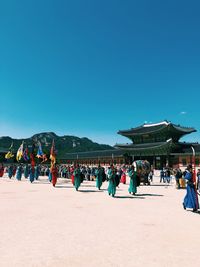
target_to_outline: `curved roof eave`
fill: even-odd
[[[130,150],[134,151],[132,150],[142,150],[153,149],[157,149],[169,146],[170,144],[171,146],[173,142],[172,139],[168,139],[166,142],[158,143],[160,144],[156,146],[142,147],[135,147],[135,149],[132,145],[132,147],[124,146],[121,147],[116,145],[116,147],[120,148],[121,149]]]

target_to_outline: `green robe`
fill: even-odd
[[[128,174],[130,178],[130,184],[128,189],[129,193],[137,194],[135,193],[137,193],[137,172],[136,172],[132,170],[131,169],[128,173]]]
[[[79,168],[76,168],[74,171],[74,186],[76,190],[77,192],[79,187],[80,187],[81,181],[81,173]]]
[[[116,187],[115,174],[112,169],[109,169],[108,172],[109,185],[108,186],[108,194],[113,196],[114,197],[116,193]]]
[[[101,168],[97,168],[99,169],[96,169],[95,173],[96,177],[96,187],[100,190],[101,187],[103,182],[103,170]]]

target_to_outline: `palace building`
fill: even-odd
[[[65,159],[69,162],[76,162],[88,164],[98,164],[96,163],[109,164],[110,162],[117,163],[131,163],[135,160],[142,159],[147,159],[156,170],[166,166],[173,167],[183,167],[192,162],[195,153],[196,166],[198,167],[200,163],[200,144],[196,143],[191,143],[181,142],[180,139],[184,136],[197,131],[193,128],[180,126],[167,121],[161,121],[163,122],[152,124],[144,124],[138,127],[125,130],[121,130],[117,133],[126,137],[131,141],[131,143],[121,144],[116,144],[113,150],[72,153],[67,153]]]

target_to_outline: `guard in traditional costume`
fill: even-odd
[[[128,191],[131,195],[131,192],[134,196],[137,192],[137,173],[134,169],[134,166],[132,165],[128,172],[128,174],[130,178],[130,184],[128,190]]]
[[[52,177],[52,183],[55,188],[56,182],[57,184],[58,170],[55,164],[54,164],[51,169]]]
[[[73,175],[74,173],[74,186],[77,192],[79,188],[82,181],[81,176],[81,172],[79,167],[78,164],[77,167],[75,167]]]
[[[35,171],[34,166],[31,166],[30,170],[29,179],[31,183],[34,181],[34,177]]]
[[[199,208],[198,197],[197,192],[195,186],[195,182],[194,184],[193,177],[192,166],[190,165],[189,164],[185,172],[184,177],[187,181],[187,185],[186,190],[187,190],[186,195],[183,202],[183,208],[186,209],[188,208],[193,210],[193,212],[196,212]]]
[[[19,182],[21,180],[22,174],[22,168],[21,163],[17,168],[16,174],[16,178]]]
[[[13,175],[13,166],[11,164],[8,168],[8,177],[11,179]]]
[[[111,165],[111,166],[108,170],[107,174],[109,182],[108,189],[108,194],[112,196],[113,197],[115,196],[116,192],[116,181],[115,177],[116,175],[116,171],[113,165]]]
[[[101,168],[100,164],[96,170],[95,169],[96,182],[96,186],[100,191],[103,181],[103,168]]]
[[[28,164],[26,164],[24,170],[24,177],[27,179],[29,175],[29,168]]]
[[[39,174],[39,166],[36,165],[35,167],[34,176],[35,180],[38,180]]]
[[[4,172],[4,168],[3,165],[1,165],[0,170],[0,177],[3,177]]]

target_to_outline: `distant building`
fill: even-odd
[[[121,130],[117,133],[131,139],[131,144],[116,144],[114,150],[93,151],[73,153],[67,153],[65,160],[68,162],[76,162],[88,164],[95,164],[99,163],[108,164],[111,162],[116,163],[131,163],[135,160],[140,159],[147,159],[155,169],[159,169],[166,166],[173,167],[185,167],[187,164],[192,162],[193,150],[194,149],[196,157],[196,165],[200,166],[200,144],[196,143],[191,143],[181,142],[179,141],[183,136],[197,131],[193,128],[180,126],[167,121],[153,124],[144,124],[138,127],[127,130]]]

